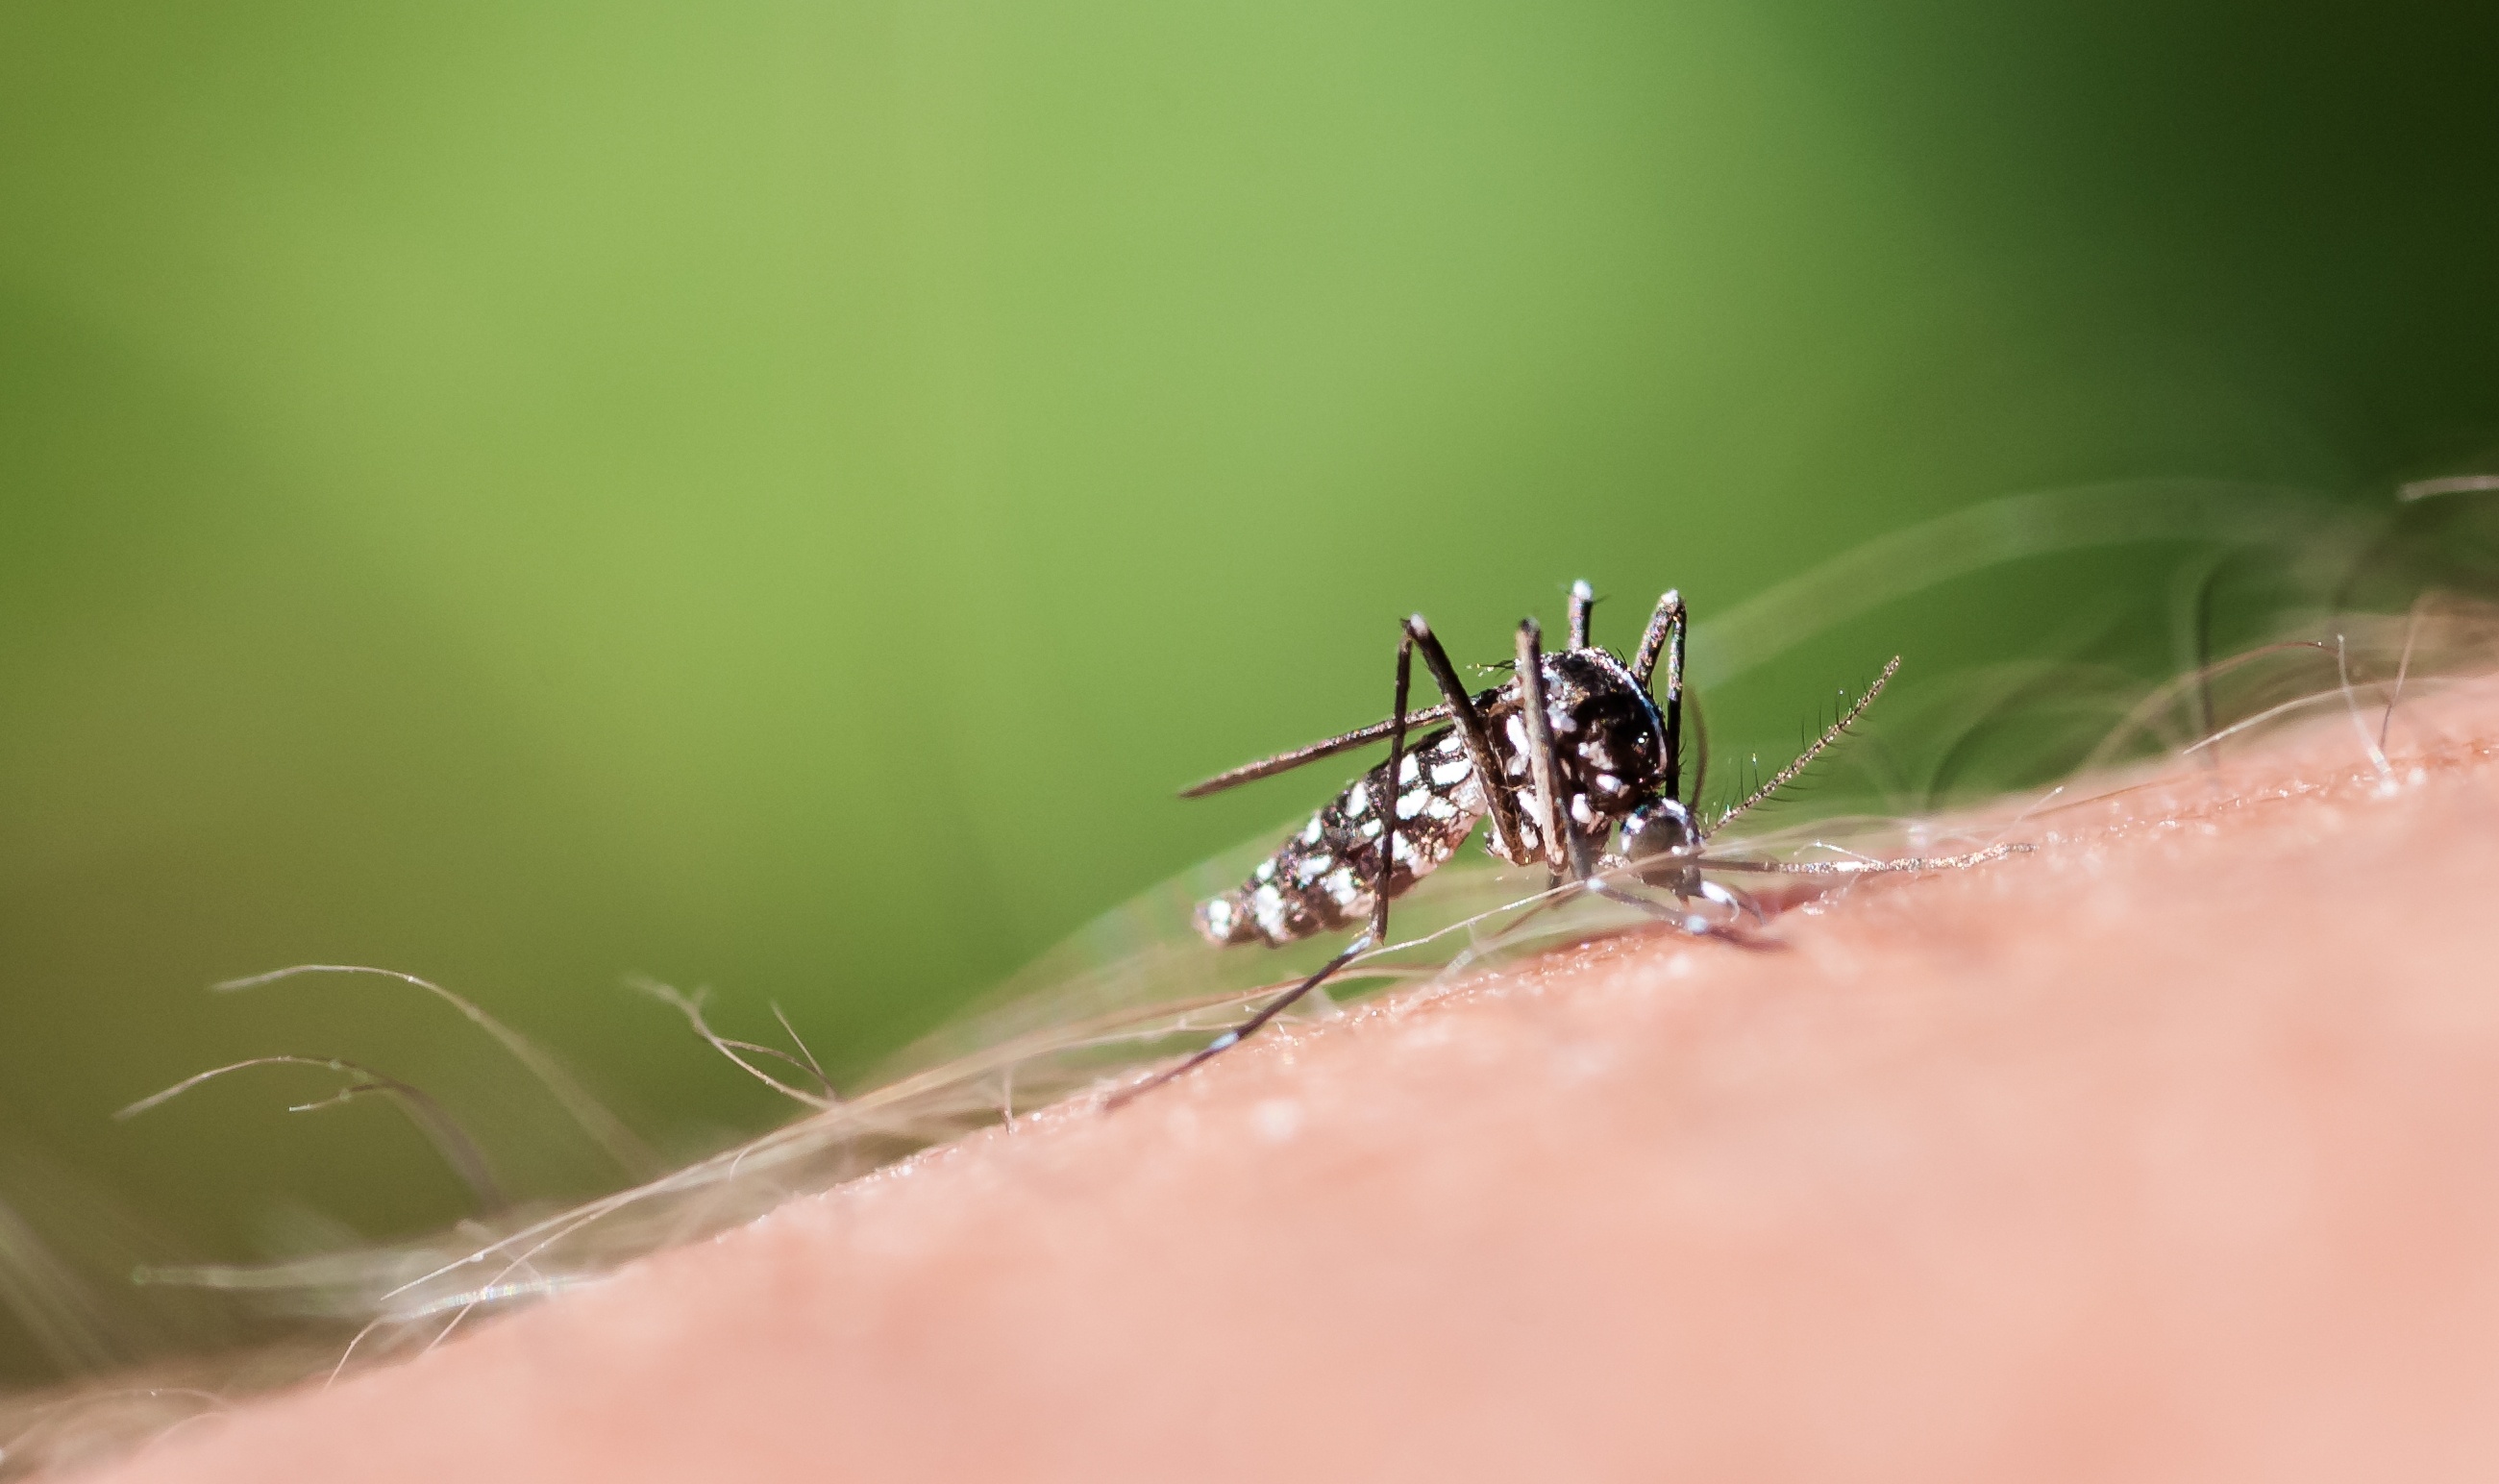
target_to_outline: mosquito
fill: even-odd
[[[1120,1103],[1188,1071],[1258,1031],[1365,952],[1386,943],[1390,903],[1450,858],[1479,823],[1489,822],[1485,849],[1504,862],[1545,866],[1552,880],[1643,910],[1686,933],[1750,947],[1773,946],[1737,925],[1765,916],[1748,897],[1702,875],[1704,845],[1719,827],[1784,787],[1859,718],[1899,667],[1899,657],[1794,762],[1706,826],[1683,793],[1685,603],[1675,589],[1664,593],[1628,661],[1590,642],[1594,591],[1584,580],[1572,586],[1567,649],[1547,655],[1534,618],[1519,623],[1510,679],[1471,694],[1423,616],[1410,616],[1400,629],[1390,720],[1239,766],[1183,790],[1183,798],[1203,797],[1387,738],[1388,757],[1321,809],[1234,890],[1212,897],[1197,908],[1197,927],[1214,944],[1282,946],[1364,922],[1363,930],[1328,962],[1183,1062],[1117,1095]],[[1438,705],[1410,710],[1412,655],[1418,650],[1443,698]],[[1624,876],[1665,889],[1672,904],[1623,887]],[[1723,920],[1693,908],[1695,901],[1722,910]],[[1444,725],[1409,742],[1410,729]],[[1797,869],[1748,861],[1743,869]],[[1651,688],[1662,661],[1663,687]]]

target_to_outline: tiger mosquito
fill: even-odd
[[[1756,948],[1775,946],[1734,925],[1766,915],[1747,897],[1701,875],[1707,836],[1791,781],[1856,721],[1897,670],[1899,658],[1794,762],[1704,828],[1693,800],[1683,798],[1685,604],[1675,589],[1663,594],[1629,661],[1590,642],[1594,590],[1582,580],[1572,587],[1567,649],[1547,655],[1533,617],[1517,627],[1513,675],[1501,685],[1471,694],[1425,618],[1412,615],[1400,629],[1391,719],[1234,768],[1182,791],[1199,798],[1387,738],[1388,758],[1353,782],[1233,890],[1200,904],[1196,925],[1216,945],[1285,945],[1364,921],[1364,930],[1324,965],[1184,1061],[1113,1096],[1113,1107],[1189,1071],[1264,1027],[1363,953],[1387,942],[1389,903],[1451,857],[1479,822],[1489,822],[1486,851],[1512,865],[1544,864],[1552,879],[1647,912],[1686,933]],[[1409,710],[1412,657],[1418,650],[1444,700],[1438,705]],[[1671,892],[1675,906],[1623,887],[1628,875]],[[1696,899],[1725,910],[1725,921],[1689,909]],[[1408,744],[1411,727],[1445,725]],[[1799,869],[1746,861],[1742,869]],[[1651,688],[1663,661],[1663,694]]]

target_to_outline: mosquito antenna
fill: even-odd
[[[1732,821],[1772,796],[1803,772],[1815,758],[1839,739],[1875,700],[1900,665],[1900,659],[1897,655],[1859,697],[1817,739],[1786,766],[1719,817],[1709,831],[1713,834]]]
[[[492,1216],[508,1209],[508,1201],[494,1178],[481,1149],[438,1101],[416,1086],[343,1058],[277,1054],[250,1058],[203,1071],[115,1112],[114,1119],[127,1119],[160,1106],[211,1081],[250,1068],[278,1065],[308,1066],[343,1074],[351,1080],[326,1099],[289,1106],[288,1113],[303,1113],[346,1103],[364,1094],[380,1093],[395,1103],[436,1148],[440,1157],[468,1188],[480,1213]]]
[[[471,1001],[437,984],[401,971],[360,965],[303,964],[213,984],[213,992],[234,992],[306,975],[324,974],[373,976],[395,980],[427,991],[449,1004],[482,1029],[535,1076],[610,1158],[635,1178],[649,1179],[666,1168],[658,1155],[565,1071],[553,1057]]]

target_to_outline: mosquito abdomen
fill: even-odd
[[[1259,866],[1239,889],[1206,900],[1196,915],[1201,931],[1216,944],[1287,944],[1361,921],[1371,911],[1379,880],[1380,841],[1386,832],[1381,805],[1392,793],[1385,761],[1353,783]],[[1462,739],[1447,729],[1418,739],[1401,760],[1395,796],[1398,821],[1387,890],[1392,899],[1449,858],[1486,809]]]

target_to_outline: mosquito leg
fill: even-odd
[[[1372,919],[1365,933],[1314,973],[1290,989],[1275,997],[1241,1025],[1217,1038],[1212,1044],[1169,1072],[1138,1088],[1138,1092],[1184,1073],[1248,1038],[1314,990],[1365,950],[1386,943],[1392,875],[1398,839],[1394,806],[1396,767],[1402,754],[1403,730],[1398,730],[1390,757],[1390,798],[1374,802],[1387,815],[1375,885]],[[1401,645],[1399,679],[1399,713],[1402,719],[1408,673],[1408,649]]]
[[[1534,618],[1522,620],[1517,629],[1515,672],[1521,689],[1520,711],[1525,726],[1530,765],[1529,775],[1537,795],[1533,818],[1548,866],[1558,872],[1556,771],[1542,674],[1541,634]]]
[[[1705,716],[1696,692],[1690,698],[1693,716],[1694,768],[1691,793],[1686,802],[1698,821],[1705,785],[1709,754]]]
[[[1686,625],[1684,604],[1678,590],[1668,590],[1661,597],[1632,660],[1631,672],[1644,686],[1649,686],[1661,657],[1668,649],[1670,638],[1673,641],[1675,662],[1670,666],[1670,687],[1679,680],[1681,640]]]
[[[1703,879],[1699,884],[1698,892],[1704,899],[1725,907],[1737,916],[1748,916],[1767,925],[1768,916],[1756,900],[1748,894],[1723,885]]]
[[[1662,689],[1655,689],[1665,720],[1665,791],[1669,797],[1679,797],[1681,764],[1684,653],[1687,625],[1686,611],[1678,591],[1670,590],[1662,596],[1634,659],[1631,671],[1642,686],[1649,686],[1662,655],[1667,672]]]
[[[1185,1060],[1134,1085],[1114,1093],[1106,1100],[1105,1111],[1114,1110],[1184,1075],[1252,1035],[1373,945],[1368,934],[1353,942],[1305,981],[1272,1000],[1242,1024],[1222,1034]]]
[[[1384,721],[1233,768],[1180,791],[1181,798],[1200,798],[1253,781],[1265,779],[1316,760],[1376,742],[1389,733],[1393,724]],[[1419,726],[1450,717],[1450,709],[1444,705],[1416,710],[1408,717],[1409,726]]]
[[[1271,1000],[1244,1021],[1177,1065],[1142,1082],[1114,1094],[1105,1105],[1112,1110],[1183,1075],[1250,1037],[1317,988],[1366,950],[1386,943],[1389,908],[1399,838],[1397,798],[1405,751],[1412,653],[1417,641],[1412,629],[1421,624],[1416,618],[1401,635],[1397,658],[1389,755],[1383,774],[1385,798],[1375,793],[1371,801],[1375,814],[1384,822],[1374,882],[1374,901],[1369,928],[1310,977]]]
[[[1539,801],[1537,822],[1549,868],[1558,879],[1566,867],[1573,881],[1587,882],[1595,872],[1594,852],[1565,812],[1559,795],[1559,771],[1546,705],[1542,667],[1541,630],[1533,619],[1523,620],[1517,631],[1516,669],[1521,685],[1521,709],[1526,724],[1531,776]]]
[[[1522,838],[1513,791],[1505,776],[1480,715],[1439,640],[1420,614],[1410,617],[1405,626],[1409,637],[1421,654],[1446,702],[1447,713],[1456,724],[1484,796],[1498,852],[1506,858],[1516,859],[1522,854],[1519,844]]]
[[[1712,939],[1754,951],[1777,950],[1785,946],[1776,939],[1750,935],[1701,915],[1623,887],[1599,876],[1586,883],[1588,889],[1605,898],[1639,910],[1671,924],[1686,934]]]
[[[1420,619],[1410,620],[1400,637],[1396,665],[1391,739],[1385,773],[1385,797],[1371,800],[1384,822],[1374,887],[1373,916],[1368,935],[1370,943],[1384,945],[1399,837],[1399,795],[1405,782],[1403,775],[1412,651],[1417,641],[1413,630]],[[1309,992],[1317,984],[1315,979],[1295,989],[1285,1002]],[[1279,1006],[1261,1013],[1270,1016]]]
[[[1180,790],[1183,798],[1201,797],[1285,771],[1376,741],[1389,733],[1391,723],[1384,721],[1235,767]],[[1409,716],[1411,726],[1452,717],[1467,704],[1464,688],[1445,664],[1436,664],[1433,672],[1454,703],[1422,709]],[[1572,596],[1572,641],[1574,648],[1587,644],[1587,619],[1596,598],[1592,588],[1585,581],[1574,583]],[[1670,592],[1666,598],[1674,604],[1674,643],[1670,668],[1671,692],[1679,696],[1682,650],[1681,600]],[[1657,645],[1665,643],[1665,607],[1662,602],[1659,618],[1652,620],[1649,637],[1643,640],[1644,660],[1637,670],[1642,684],[1647,685]],[[1676,728],[1674,700],[1669,697],[1669,735],[1671,740]],[[1427,628],[1414,632],[1418,642],[1429,642]],[[1670,739],[1670,769],[1674,755]]]

